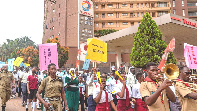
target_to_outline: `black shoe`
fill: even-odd
[[[28,111],[28,108],[26,108],[26,111]]]
[[[2,106],[2,111],[5,111],[5,106]]]

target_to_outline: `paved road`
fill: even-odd
[[[9,111],[26,111],[26,108],[21,105],[22,103],[22,98],[16,97],[14,99],[10,99],[6,104],[6,109],[4,110]],[[2,111],[1,102],[2,104],[1,99],[1,97],[0,100],[0,111]],[[29,104],[29,111],[33,111],[32,110],[30,106]],[[35,111],[42,111],[40,110],[39,110],[36,108],[35,107]],[[81,109],[79,104],[79,106],[79,112]]]

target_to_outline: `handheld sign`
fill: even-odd
[[[97,72],[97,75],[99,79],[101,85],[102,83],[101,84],[100,72]]]
[[[116,74],[119,76],[119,79],[120,77],[123,81],[123,79],[119,73],[118,72],[117,70],[115,73]]]

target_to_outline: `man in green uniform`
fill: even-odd
[[[13,75],[10,73],[8,73],[8,66],[6,65],[7,66],[3,66],[2,71],[2,73],[0,73],[0,97],[2,101],[2,111],[5,111],[6,103],[10,98],[11,92],[11,81],[13,82],[12,85],[13,83],[12,87],[15,87],[14,83],[15,84]]]

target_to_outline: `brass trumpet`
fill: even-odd
[[[168,77],[163,79],[167,79],[170,80],[174,82],[178,81],[179,71],[178,65],[177,67],[175,64],[169,63],[171,64],[166,65],[165,68],[164,68],[162,73],[160,74],[165,73],[165,76]],[[188,82],[182,82],[185,83],[189,84],[192,88],[188,87],[189,88],[193,91],[197,91],[198,90],[193,87],[197,87],[197,84],[192,83]],[[195,77],[195,75],[191,75],[191,77]]]

